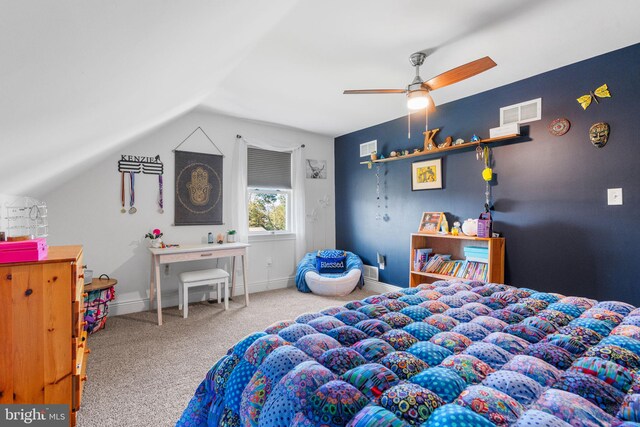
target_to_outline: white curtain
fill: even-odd
[[[241,138],[236,138],[236,143],[234,149],[232,163],[231,211],[231,221],[232,227],[236,230],[238,241],[247,243],[249,230],[248,223],[248,202],[247,179],[247,143]]]
[[[300,146],[293,146],[282,143],[276,143],[244,138],[237,138],[232,163],[232,223],[237,231],[239,240],[247,243],[249,234],[248,221],[247,163],[247,146],[268,150],[292,153],[291,165],[292,171],[292,194],[291,206],[292,230],[296,234],[295,244],[295,253],[298,261],[306,253],[305,217],[305,179],[304,148]]]
[[[296,147],[292,153],[292,187],[293,191],[292,210],[292,217],[295,234],[296,232],[295,247],[296,261],[300,261],[306,252],[306,243],[305,224],[306,220],[305,205],[305,168],[303,147]]]

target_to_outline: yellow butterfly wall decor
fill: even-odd
[[[599,103],[598,98],[611,97],[607,84],[603,84],[603,85],[599,87],[594,91],[590,91],[589,94],[582,96],[576,99],[580,104],[585,111],[594,99],[595,103]]]

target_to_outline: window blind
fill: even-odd
[[[248,147],[247,180],[248,186],[253,188],[270,189],[291,189],[291,153],[274,151]]]

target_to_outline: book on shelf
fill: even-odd
[[[464,252],[465,256],[469,256],[488,257],[489,253],[488,247],[469,246],[465,246],[467,247],[464,247]]]
[[[423,271],[423,269],[427,263],[429,256],[432,252],[432,248],[422,248],[414,250],[414,260],[413,271]]]
[[[488,257],[469,256],[467,256],[466,259],[467,261],[484,263],[488,263]]]
[[[461,278],[471,280],[477,280],[486,281],[488,276],[488,248],[477,248],[476,251],[472,246],[470,251],[465,250],[466,260],[459,260],[451,259],[451,255],[447,254],[433,254],[431,248],[414,249],[414,263],[413,267],[415,272],[423,272]]]
[[[465,261],[463,260],[449,260],[443,262],[433,273],[439,274],[453,276],[455,277]]]
[[[468,245],[470,246],[465,246],[464,249],[465,251],[482,252],[488,252],[488,247],[486,246],[474,246]]]
[[[442,264],[450,259],[451,255],[436,254],[431,257],[427,263],[421,271],[434,273],[440,268]]]
[[[488,264],[484,262],[467,261],[467,264],[460,277],[471,280],[477,280],[486,281],[488,272]]]
[[[489,252],[488,247],[466,246],[464,250],[465,257],[467,261],[484,263],[488,263],[489,259]]]
[[[454,277],[462,278],[470,280],[477,280],[486,281],[488,273],[488,264],[484,262],[480,262],[464,260],[456,260],[446,259],[440,255],[435,255],[426,267],[425,272]]]

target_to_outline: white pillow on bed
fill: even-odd
[[[361,271],[357,268],[349,271],[346,275],[339,277],[324,277],[313,271],[308,271],[305,275],[305,279],[308,286],[314,294],[328,296],[344,296],[349,294],[354,290],[360,279]]]

